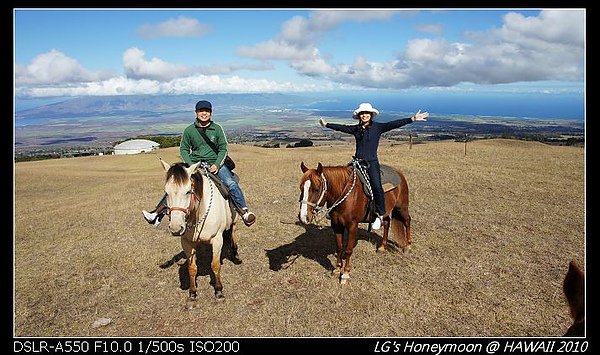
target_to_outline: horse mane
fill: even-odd
[[[347,183],[352,175],[352,170],[349,166],[346,165],[342,166],[323,166],[323,173],[327,179],[327,183],[332,192],[339,193],[345,188]]]
[[[197,171],[189,177],[185,168],[189,168],[188,164],[183,162],[179,162],[172,165],[168,170],[166,176],[166,181],[172,179],[174,184],[181,186],[186,182],[188,178],[192,179],[193,184],[194,188],[194,192],[198,199],[202,199],[202,194],[203,180],[198,171]]]

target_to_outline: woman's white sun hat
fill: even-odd
[[[368,112],[372,113],[372,118],[373,118],[380,113],[377,109],[373,108],[371,104],[369,103],[361,103],[357,109],[353,111],[353,116],[351,116],[355,119],[359,119],[358,118],[359,113],[364,112]]]

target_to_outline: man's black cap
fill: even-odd
[[[212,111],[212,106],[210,102],[209,101],[201,100],[196,103],[195,110],[197,111],[203,109],[207,109],[211,111]]]

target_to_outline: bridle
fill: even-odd
[[[305,199],[298,201],[301,203],[313,207],[313,216],[318,215],[321,211],[325,210],[325,216],[329,216],[332,210],[346,200],[354,188],[356,180],[356,164],[353,159],[353,167],[352,171],[353,175],[352,185],[351,186],[344,196],[339,199],[328,208],[325,207],[326,200],[324,198],[327,192],[327,180],[322,172],[321,177],[323,184],[319,198],[315,203],[308,201],[308,195]]]
[[[191,182],[192,196],[190,200],[189,208],[177,207],[169,207],[169,213],[172,211],[180,211],[185,213],[186,228],[188,229],[195,228],[195,232],[194,235],[196,236],[203,227],[212,206],[213,202],[214,190],[213,183],[208,175],[209,173],[208,169],[210,165],[204,162],[202,162],[198,168],[204,170],[204,174],[209,185],[210,191],[210,197],[208,205],[205,212],[202,217],[198,219],[195,223],[188,222],[188,217],[194,209],[195,211],[196,205],[200,200],[200,199],[196,193],[195,184],[194,178],[190,175]],[[199,230],[198,228],[201,224],[202,226]]]
[[[200,200],[195,191],[195,181],[190,175],[191,185],[192,197],[190,198],[190,202],[188,208],[176,206],[172,207],[169,207],[169,214],[173,211],[180,211],[184,213],[187,220],[187,218],[194,209],[197,202],[198,201]]]
[[[308,196],[304,199],[298,201],[302,204],[304,204],[312,207],[315,215],[319,213],[324,207],[325,209],[325,202],[324,198],[327,192],[327,180],[324,175],[325,174],[321,173],[322,185],[320,194],[318,199],[315,203],[308,201]]]

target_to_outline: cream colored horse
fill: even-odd
[[[200,162],[188,167],[183,163],[170,164],[161,159],[162,164],[167,173],[166,177],[165,188],[170,215],[170,222],[168,228],[172,235],[181,237],[181,244],[187,258],[190,284],[189,291],[189,300],[197,300],[197,267],[196,263],[197,253],[196,248],[202,243],[212,245],[212,254],[211,269],[213,273],[215,297],[218,301],[224,299],[221,277],[221,254],[223,243],[223,233],[231,229],[232,245],[236,247],[234,228],[235,216],[229,207],[228,201],[222,196],[213,181],[207,176],[204,168],[199,167],[199,173],[193,174],[200,165]]]

